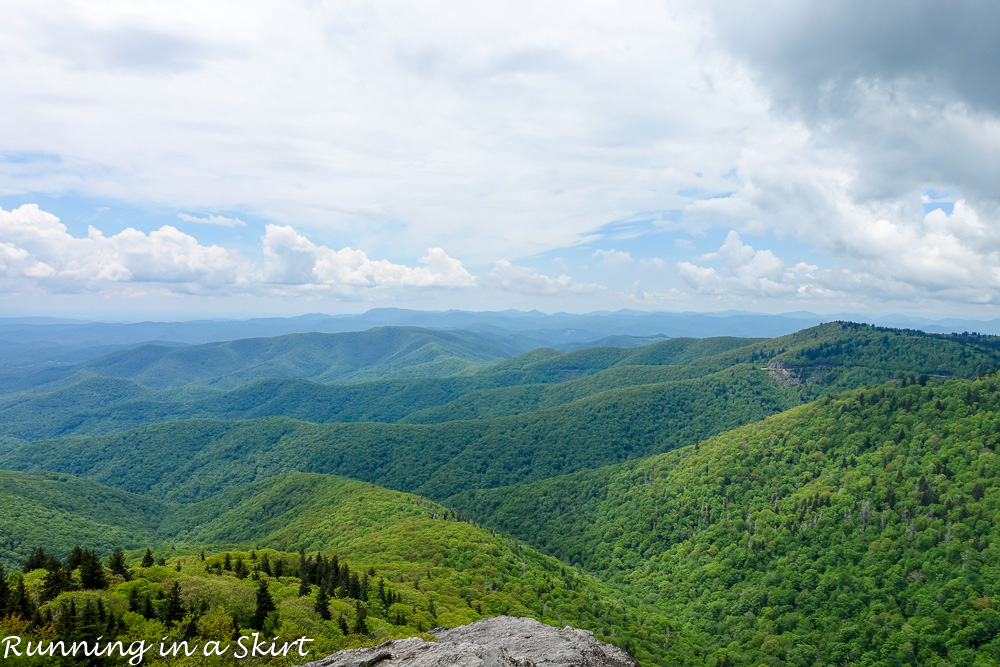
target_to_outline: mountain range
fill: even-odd
[[[1000,660],[999,545],[1000,337],[977,334],[944,334],[835,321],[773,336],[660,337],[663,331],[629,332],[614,345],[555,348],[504,333],[420,328],[387,322],[365,332],[304,333],[179,346],[149,345],[114,351],[77,362],[8,368],[0,379],[0,561],[13,570],[7,589],[23,584],[38,613],[34,633],[73,599],[90,606],[79,583],[46,600],[45,571],[25,564],[39,546],[61,560],[78,544],[105,557],[124,549],[134,577],[166,595],[175,571],[197,635],[219,607],[239,607],[230,632],[239,633],[252,616],[251,598],[270,580],[287,632],[317,632],[328,649],[343,648],[507,612],[585,628],[631,652],[644,664],[990,664]],[[310,553],[335,554],[408,595],[407,616],[373,591],[341,599],[337,618],[322,620],[317,590],[307,592]],[[165,598],[152,597],[151,616],[120,616],[133,633],[173,632]],[[297,565],[285,578],[263,573],[257,551]],[[113,609],[136,585],[116,580],[100,596]],[[203,594],[206,575],[228,588],[215,602]],[[166,563],[162,572],[139,563],[146,549]],[[236,556],[258,568],[249,579],[233,571]]]

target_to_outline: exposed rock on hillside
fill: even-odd
[[[320,660],[308,663],[305,667],[393,667],[399,665],[411,667],[637,667],[639,663],[619,648],[599,641],[588,631],[567,627],[560,629],[545,625],[534,619],[502,616],[482,620],[452,629],[440,629],[433,631],[439,643],[427,642],[419,638],[389,641],[376,647],[342,651]]]

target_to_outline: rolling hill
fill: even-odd
[[[621,592],[532,549],[465,522],[449,510],[424,499],[341,478],[294,473],[233,489],[196,505],[170,506],[67,476],[30,476],[6,473],[0,477],[0,519],[18,548],[0,553],[0,562],[15,570],[38,546],[62,559],[78,543],[106,558],[115,547],[140,546],[129,560],[132,581],[112,577],[110,590],[99,595],[108,609],[125,611],[132,588],[152,594],[179,584],[185,606],[199,610],[194,618],[211,618],[219,606],[245,624],[253,618],[254,579],[240,579],[229,564],[239,559],[249,566],[282,562],[286,576],[265,566],[283,623],[282,635],[308,632],[330,650],[390,636],[409,636],[441,624],[457,625],[491,615],[510,614],[532,616],[549,623],[590,628],[599,636],[628,646],[651,665],[665,658],[660,630],[667,628],[668,620],[628,603]],[[333,618],[328,624],[315,614],[318,580],[307,593],[300,589],[304,552],[336,556],[354,571],[371,575],[371,588],[359,596],[369,616],[368,633],[342,632]],[[39,610],[65,614],[69,601],[90,607],[98,593],[68,590],[46,601],[45,569],[13,576],[24,581],[30,598]],[[165,618],[165,603],[157,601],[152,616],[121,615],[131,637],[148,636],[155,640],[178,627]],[[346,589],[330,603],[355,626],[357,609]],[[401,598],[394,608],[376,593],[376,577]],[[166,563],[141,567],[138,557],[147,547]],[[74,518],[63,523],[43,522],[26,532],[30,519],[55,515]],[[89,530],[94,519],[106,532],[102,535]],[[134,503],[139,514],[131,515],[121,503]],[[219,553],[200,561],[197,552]]]
[[[41,387],[55,389],[85,378],[99,376],[129,379],[149,387],[159,389],[194,384],[229,389],[261,377],[313,379],[318,382],[355,382],[367,379],[394,377],[429,377],[461,374],[501,360],[528,349],[524,343],[491,334],[395,327],[383,327],[366,331],[334,334],[306,333],[264,338],[252,338],[182,347],[159,345],[146,345],[113,353],[80,364],[38,369],[23,369],[0,376],[0,390],[8,393]]]
[[[996,530],[1000,508],[1000,380],[994,375],[975,381],[926,381],[858,390],[826,398],[673,452],[615,466],[512,487],[464,492],[449,499],[446,504],[621,585],[694,632],[709,662],[732,664],[839,664],[847,660],[868,664],[989,664],[1000,655],[1000,617],[995,608],[1000,595],[1000,544]]]

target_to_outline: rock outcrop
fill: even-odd
[[[639,663],[620,648],[600,642],[588,631],[567,627],[560,629],[543,624],[533,619],[502,616],[482,620],[452,629],[438,628],[431,632],[439,642],[428,642],[418,638],[388,641],[376,647],[342,651],[301,667],[502,667],[638,667]]]

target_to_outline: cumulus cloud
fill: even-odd
[[[602,289],[599,285],[575,283],[568,275],[563,274],[555,278],[539,273],[534,268],[513,265],[510,261],[502,260],[495,263],[491,271],[478,277],[477,281],[482,287],[518,293],[549,296],[594,294]]]
[[[225,227],[243,227],[247,224],[238,218],[232,218],[223,216],[211,215],[204,217],[199,217],[184,213],[179,213],[178,217],[184,221],[202,224],[207,224]]]
[[[234,250],[201,244],[193,237],[167,225],[146,234],[131,227],[109,237],[91,226],[85,238],[73,237],[59,218],[32,205],[25,205],[11,211],[0,210],[0,272],[7,292],[14,288],[37,288],[52,292],[75,292],[100,289],[110,284],[143,283],[175,284],[178,292],[237,288],[246,293],[283,286],[303,286],[316,289],[333,288],[340,294],[363,288],[392,287],[473,287],[476,281],[463,265],[440,248],[430,248],[415,267],[369,258],[366,252],[350,248],[335,250],[312,242],[289,226],[268,225],[262,243],[264,266],[255,268]]]
[[[8,282],[25,281],[35,282],[53,291],[70,292],[92,289],[100,283],[133,282],[194,283],[206,285],[232,284],[238,281],[241,263],[236,253],[218,246],[202,246],[195,239],[170,226],[164,226],[148,234],[129,228],[111,237],[90,226],[86,239],[71,236],[57,217],[29,203],[11,211],[0,210],[0,235],[3,251],[2,269]]]
[[[697,265],[690,262],[680,262],[677,266],[680,275],[691,287],[700,292],[715,294],[746,294],[760,296],[774,296],[795,294],[799,286],[799,276],[817,268],[802,263],[789,272],[784,262],[769,250],[755,250],[752,246],[744,244],[736,231],[730,231],[718,252],[707,254],[700,259],[708,261],[723,260],[721,268]]]
[[[392,263],[386,260],[371,260],[364,251],[347,247],[337,250],[315,244],[289,226],[267,225],[263,241],[264,251],[264,268],[261,275],[265,282],[291,285],[318,284],[353,287],[471,287],[475,280],[459,261],[451,257],[441,248],[430,248],[420,261],[423,266],[413,267]]]

